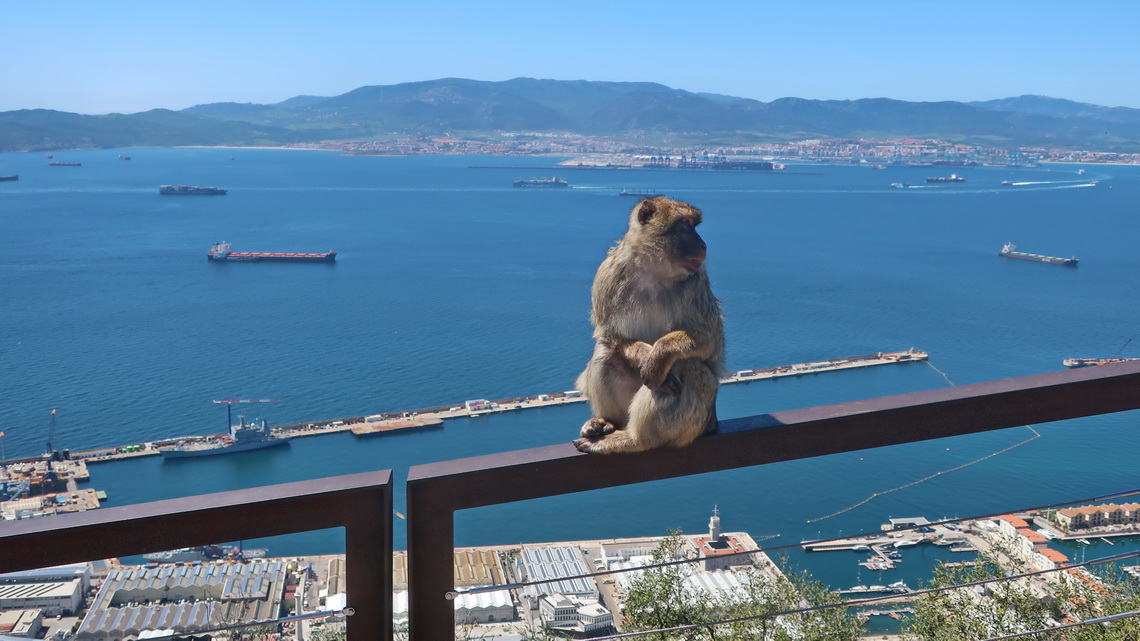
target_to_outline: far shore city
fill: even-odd
[[[442,135],[394,138],[374,141],[334,140],[287,145],[283,148],[340,151],[347,154],[372,155],[419,155],[448,154],[537,156],[544,155],[567,155],[582,156],[563,165],[650,167],[664,159],[708,155],[782,161],[866,164],[871,166],[891,164],[921,164],[979,166],[1031,166],[1044,163],[1140,164],[1140,153],[1089,151],[1059,148],[979,146],[930,138],[867,139],[861,138],[814,139],[746,145],[697,143],[695,133],[693,145],[668,144],[645,137],[646,141],[543,132],[500,132],[491,139]]]

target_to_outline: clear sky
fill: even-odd
[[[454,77],[493,81],[518,77],[604,81],[649,81],[688,91],[718,93],[767,101],[779,98],[848,99],[883,97],[914,101],[973,101],[1036,94],[1103,105],[1140,108],[1140,49],[1136,42],[1140,11],[1138,1],[989,0],[985,1],[770,0],[576,0],[571,2],[483,0],[328,0],[321,2],[242,0],[195,0],[191,2],[57,0],[4,2],[0,16],[0,111],[38,107],[90,114],[139,112],[154,108],[180,109],[209,102],[275,103],[297,95],[335,96],[359,87]]]

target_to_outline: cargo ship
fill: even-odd
[[[1007,242],[998,253],[1001,256],[1030,261],[1069,266],[1077,266],[1080,261],[1076,258],[1063,258],[1016,251],[1016,247],[1011,243]]]
[[[952,174],[948,176],[927,177],[924,182],[931,183],[954,183],[965,182],[965,178],[957,175],[958,174]]]
[[[19,178],[18,174],[16,175],[12,175],[0,176],[0,181],[17,181]]]
[[[162,563],[190,563],[208,561],[233,559],[237,560],[263,558],[269,553],[267,549],[253,549],[236,546],[205,545],[143,554],[142,558],[149,562]]]
[[[651,190],[643,189],[633,189],[623,188],[618,195],[623,196],[628,196],[642,198],[654,198],[662,196],[663,194]]]
[[[47,164],[50,166],[59,166],[76,167],[81,166],[82,163],[78,162],[64,161],[52,161]]]
[[[557,177],[553,177],[548,179],[544,178],[536,178],[515,180],[513,184],[516,187],[558,188],[568,187],[568,181]]]
[[[162,195],[227,195],[227,190],[222,188],[181,185],[159,185],[159,193]]]
[[[1122,362],[1140,360],[1140,358],[1069,358],[1063,360],[1063,365],[1068,368],[1075,368],[1101,365]]]
[[[221,242],[213,245],[207,254],[208,260],[223,262],[335,262],[337,253],[333,251],[322,253],[257,252],[233,252],[229,243]]]
[[[177,445],[170,447],[160,448],[160,452],[164,458],[171,459],[197,457],[251,451],[287,445],[290,439],[274,436],[264,420],[259,424],[246,422],[243,416],[239,416],[239,424],[230,424],[227,436],[221,438],[211,437],[184,440]]]

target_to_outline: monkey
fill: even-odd
[[[579,451],[600,454],[637,452],[660,447],[684,447],[716,426],[715,400],[724,369],[724,334],[721,304],[712,291],[705,267],[707,245],[695,229],[702,221],[702,211],[686,203],[660,196],[640,201],[630,212],[627,231],[608,252],[596,273],[591,292],[594,351],[584,371],[578,376],[575,387],[587,397],[594,415],[585,422],[574,444]]]

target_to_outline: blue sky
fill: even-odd
[[[188,3],[55,0],[51,2],[7,2],[0,11],[0,110],[46,108],[83,113],[132,113],[160,107],[178,109],[212,101],[273,103],[298,95],[334,96],[358,87],[455,77],[494,81],[518,77],[605,81],[649,81],[688,91],[720,93],[766,101],[791,96],[814,99],[892,98],[915,101],[972,101],[1035,94],[1111,106],[1140,107],[1140,48],[1135,45],[1140,6],[1135,0],[1079,3],[1050,0],[930,1],[695,0],[542,2],[405,0],[401,2],[350,0],[311,2],[244,0],[198,0]]]

